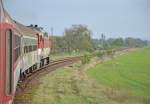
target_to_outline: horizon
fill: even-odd
[[[54,34],[58,36],[62,36],[65,28],[68,28],[75,24],[80,24],[87,25],[90,30],[91,30],[93,34],[92,38],[100,38],[100,37],[102,33],[108,38],[117,38],[121,37],[124,38],[128,37],[139,38],[145,40],[150,40],[150,19],[149,21],[150,15],[150,1],[148,0],[122,0],[124,1],[116,0],[111,1],[109,0],[98,0],[90,1],[82,0],[84,1],[74,0],[52,1],[44,0],[46,1],[39,0],[38,2],[34,0],[30,1],[30,0],[8,0],[4,2],[6,10],[7,10],[13,19],[20,22],[25,25],[36,24],[43,27],[50,33],[52,27],[54,30]],[[28,4],[28,6],[27,6],[23,4]],[[38,8],[41,7],[43,8]]]

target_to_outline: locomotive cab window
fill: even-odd
[[[9,95],[11,94],[11,83],[12,69],[12,31],[11,30],[7,30],[6,33],[6,94]]]

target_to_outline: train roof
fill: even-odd
[[[41,31],[38,31],[29,27],[26,26],[18,22],[13,20],[6,10],[5,11],[5,17],[8,22],[10,22],[13,26],[14,24],[14,27],[18,30],[20,34],[24,36],[37,37],[37,34]]]
[[[19,30],[22,34],[24,36],[25,36],[37,37],[37,34],[40,32],[33,29],[23,25],[24,24],[22,24],[18,22],[14,21],[15,25],[17,26]]]

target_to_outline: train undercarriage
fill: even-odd
[[[44,67],[44,66],[49,64],[50,62],[50,58],[48,57],[41,59],[40,63],[36,63],[27,69],[23,72],[20,72],[20,81],[22,81],[29,76],[33,74],[31,73],[33,73],[37,71],[41,68]]]

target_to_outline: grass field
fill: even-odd
[[[89,64],[83,65],[80,62],[67,67],[62,68],[44,76],[39,81],[39,86],[33,91],[35,92],[31,92],[33,96],[31,104],[150,104],[150,76],[149,78],[150,72],[150,49],[138,49],[134,51],[127,53],[123,55],[119,55],[113,59],[102,63],[98,64],[100,62],[98,58],[93,58]]]
[[[117,57],[112,60],[105,62],[102,64],[100,64],[93,68],[89,70],[88,71],[88,75],[98,82],[98,83],[103,85],[106,86],[113,87],[111,88],[122,90],[128,92],[130,95],[138,97],[150,99],[150,48],[147,48],[143,49],[137,49],[137,50],[124,55],[120,56]]]

